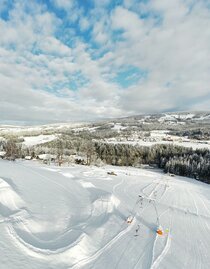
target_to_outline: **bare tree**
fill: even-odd
[[[93,157],[94,153],[95,155],[95,150],[94,143],[91,141],[87,141],[83,146],[83,151],[85,152],[86,156],[86,164],[89,165],[91,164]]]
[[[11,160],[15,160],[15,158],[17,158],[20,154],[20,148],[17,144],[15,137],[10,137],[7,141],[5,145],[6,157]]]
[[[64,146],[63,140],[59,139],[56,141],[57,155],[57,157],[59,166],[61,166],[63,160]]]

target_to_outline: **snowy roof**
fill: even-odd
[[[4,151],[0,151],[0,156],[5,156],[6,154],[6,152]]]
[[[56,155],[46,154],[40,154],[39,156],[38,154],[39,159],[46,160],[50,159],[51,158],[56,158]]]
[[[31,160],[33,158],[30,156],[25,156],[26,161],[27,160]]]

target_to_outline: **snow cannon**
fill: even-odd
[[[159,235],[163,235],[163,230],[161,229],[157,229],[156,233]]]

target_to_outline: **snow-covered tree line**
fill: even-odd
[[[114,165],[118,165],[137,166],[143,164],[154,164],[165,171],[178,175],[191,177],[210,183],[210,151],[207,149],[200,149],[194,150],[191,148],[182,147],[173,145],[157,145],[150,147],[145,147],[135,146],[124,144],[102,144],[95,144],[96,151],[98,155],[105,163]]]
[[[138,167],[144,164],[156,165],[165,171],[178,175],[192,177],[210,183],[210,151],[207,149],[200,149],[194,150],[191,148],[182,147],[173,145],[156,145],[151,147],[135,146],[128,144],[115,144],[99,142],[93,142],[90,137],[85,136],[75,137],[64,135],[56,140],[55,140],[42,145],[38,145],[30,148],[21,146],[21,142],[13,137],[1,143],[1,150],[6,150],[6,157],[10,159],[19,158],[23,158],[29,155],[34,159],[39,154],[54,154],[58,160],[67,160],[68,156],[77,155],[84,157],[85,163],[89,165],[98,163],[101,161],[107,164],[123,166],[131,166]]]

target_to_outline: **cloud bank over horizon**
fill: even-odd
[[[0,6],[0,123],[18,122],[37,123],[96,120],[106,118],[128,116],[135,114],[163,112],[170,111],[210,110],[210,8],[209,1],[203,0],[198,1],[194,0],[120,0],[116,1],[106,0],[89,0],[85,1],[63,0],[2,0]]]

